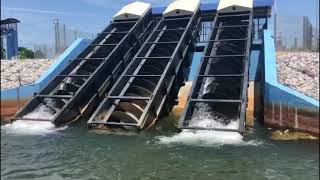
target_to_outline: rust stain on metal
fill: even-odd
[[[28,99],[20,99],[19,103],[17,100],[1,100],[1,120],[5,119],[9,119],[11,117],[19,110],[19,106],[22,107],[30,100]]]
[[[283,129],[291,129],[300,132],[308,133],[315,136],[319,137],[320,136],[319,131],[319,112],[315,110],[309,109],[304,109],[296,107],[288,106],[289,107],[284,107],[279,104],[272,103],[270,104],[265,104],[264,119],[265,125],[273,127]],[[279,111],[276,110],[278,109],[280,110],[280,106],[282,107],[281,109],[281,116]],[[280,122],[281,120],[281,124],[280,126]]]

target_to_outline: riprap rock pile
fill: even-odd
[[[9,88],[18,87],[19,85],[19,77],[20,75],[20,80],[22,85],[32,83],[37,80],[42,73],[52,64],[53,60],[47,59],[25,59],[23,60],[1,60],[1,89],[5,89]]]
[[[277,54],[277,64],[278,80],[279,82],[307,95],[319,100],[319,53],[299,52],[282,52]]]

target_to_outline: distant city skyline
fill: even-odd
[[[54,19],[58,19],[69,27],[80,31],[92,33],[98,33],[107,25],[113,15],[123,6],[135,0],[120,0],[116,1],[112,0],[58,0],[51,1],[47,0],[30,0],[26,1],[16,0],[1,0],[1,18],[14,17],[22,21],[18,26],[18,31],[19,45],[24,46],[33,47],[33,43],[42,43],[53,44],[54,40]],[[288,16],[308,16],[311,22],[314,27],[318,26],[317,21],[318,17],[317,12],[317,4],[319,0],[307,0],[303,1],[299,0],[277,0],[277,14]],[[165,6],[173,0],[142,0],[142,1],[151,3],[153,7]],[[201,0],[202,3],[217,3],[217,0]]]
[[[287,49],[296,50],[300,49],[301,50],[309,50],[316,49],[313,43],[314,37],[318,36],[317,29],[312,26],[308,17],[306,16],[282,16],[278,15],[276,20],[277,26],[276,37],[277,35],[277,49],[280,50]]]

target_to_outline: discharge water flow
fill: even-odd
[[[56,128],[54,124],[49,121],[31,121],[21,120],[17,120],[12,123],[13,124],[8,124],[1,127],[1,129],[5,131],[7,133],[13,134],[34,135],[44,135],[49,133],[53,133],[57,131],[65,129],[67,127]],[[24,116],[23,117],[23,118],[44,119],[50,119],[54,118],[52,113],[46,106],[42,105],[43,106],[40,106],[32,112],[29,113]]]
[[[181,143],[191,145],[211,145],[234,144],[238,145],[249,144],[256,144],[253,142],[245,142],[242,135],[240,133],[236,132],[217,131],[211,130],[188,130],[186,129],[181,132],[171,137],[159,137],[160,143],[168,144],[173,143]],[[198,103],[195,109],[195,111],[189,124],[189,126],[194,127],[212,128],[231,129],[239,129],[239,119],[228,119],[222,115],[216,112],[211,108],[209,104],[205,103]],[[207,93],[215,91],[215,83],[213,83],[213,78],[207,78],[204,87],[202,94],[203,95]]]
[[[159,138],[160,142],[164,144],[179,143],[191,145],[204,145],[239,144],[244,144],[243,136],[239,133],[235,132],[231,132],[202,130],[183,130],[179,133],[170,137],[165,137],[163,136]],[[224,124],[221,117],[216,116],[215,114],[207,104],[202,103],[197,106],[198,110],[192,118],[190,122],[190,126],[205,127],[210,127],[230,129],[237,129],[239,125],[239,120],[230,120],[229,124]]]

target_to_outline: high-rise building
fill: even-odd
[[[294,39],[294,43],[292,48],[294,49],[298,49],[297,48],[298,41],[296,37]]]
[[[313,50],[315,50],[319,51],[319,0],[316,0],[316,24],[313,30]]]
[[[303,49],[306,50],[311,50],[312,48],[312,24],[310,22],[308,17],[307,16],[303,16]]]
[[[319,27],[314,27],[312,31],[313,36],[312,43],[312,50],[319,50]]]
[[[285,48],[282,36],[282,32],[277,32],[276,41],[276,49],[277,51],[281,51],[285,50]]]
[[[310,19],[306,16],[279,16],[278,14],[276,24],[277,22],[277,31],[279,32],[283,32],[281,37],[281,41],[287,43],[285,43],[285,47],[286,49],[290,49],[294,48],[298,50],[311,50],[312,48],[312,25],[309,20]]]

